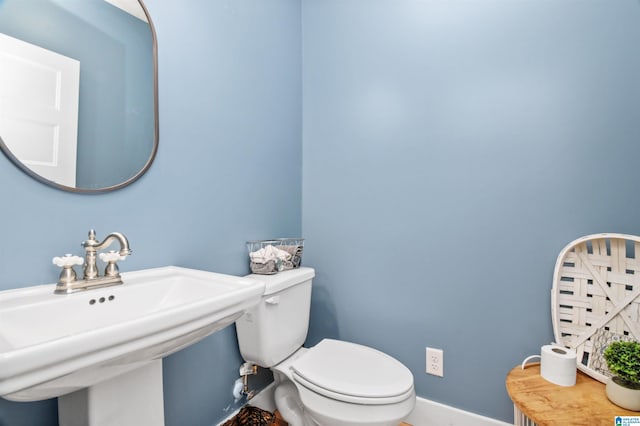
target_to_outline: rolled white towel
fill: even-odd
[[[259,263],[263,264],[273,260],[287,261],[291,258],[291,254],[283,250],[278,249],[272,245],[267,245],[267,246],[249,254],[251,261],[255,263]]]

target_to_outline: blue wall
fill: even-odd
[[[159,37],[161,138],[157,162],[138,183],[115,193],[87,197],[55,191],[33,181],[0,156],[2,239],[0,289],[54,281],[57,273],[49,258],[75,249],[92,226],[102,235],[117,229],[127,234],[136,253],[123,264],[124,271],[171,264],[237,274],[246,273],[244,240],[302,233],[307,239],[304,264],[317,267],[309,344],[327,335],[372,345],[397,357],[412,369],[420,396],[510,422],[512,409],[503,386],[508,370],[552,339],[549,300],[553,263],[562,246],[578,236],[603,231],[639,233],[636,160],[640,155],[640,66],[638,56],[640,5],[634,0],[507,1],[419,0],[228,1],[190,0],[181,3],[147,0]],[[229,328],[165,360],[165,410],[168,425],[210,425],[223,418],[232,402],[230,390],[240,362],[233,329]],[[55,401],[23,404],[0,400],[0,425],[55,425]],[[444,348],[445,378],[424,375],[424,346]]]
[[[50,258],[68,252],[81,254],[79,243],[94,226],[99,237],[118,230],[128,236],[135,253],[120,266],[125,271],[172,264],[233,274],[248,273],[245,240],[301,234],[301,85],[300,6],[298,1],[272,0],[268,2],[191,0],[176,2],[146,0],[158,34],[160,82],[160,145],[157,159],[149,172],[133,185],[114,193],[86,196],[50,189],[22,173],[4,157],[0,155],[0,197],[3,201],[0,211],[0,290],[56,281],[58,273]],[[232,326],[164,361],[166,425],[210,426],[225,417],[233,406],[231,390],[241,362]],[[0,399],[0,426],[57,425],[56,400],[34,403],[15,403]]]
[[[327,335],[371,345],[398,357],[413,371],[419,396],[506,421],[512,421],[512,408],[503,381],[509,370],[553,339],[550,312],[550,291],[555,258],[566,243],[582,235],[598,232],[640,233],[640,201],[637,186],[640,149],[640,4],[634,0],[561,0],[481,0],[312,0],[303,2],[303,229],[306,240],[305,262],[317,268],[309,344]],[[444,349],[444,378],[425,375],[425,345]]]

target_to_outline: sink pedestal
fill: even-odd
[[[162,359],[151,361],[136,369],[86,388],[58,397],[59,426],[164,426],[164,418],[162,370]]]

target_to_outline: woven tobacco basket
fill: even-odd
[[[277,425],[278,423],[277,417],[270,412],[248,405],[241,409],[239,413],[233,418],[224,423],[223,426],[268,426]]]
[[[612,342],[617,340],[634,341],[640,340],[640,236],[608,233],[585,236],[572,242],[561,251],[555,266],[552,293],[552,318],[555,337],[557,343],[576,350],[578,367],[583,372],[604,383],[611,376],[603,356],[604,349]]]

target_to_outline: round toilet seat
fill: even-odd
[[[302,356],[294,361],[291,365],[294,380],[306,388],[321,395],[340,401],[359,404],[372,405],[394,404],[405,400],[414,394],[412,373],[403,364],[390,356],[373,348],[357,344],[329,339],[325,339],[309,350]]]

